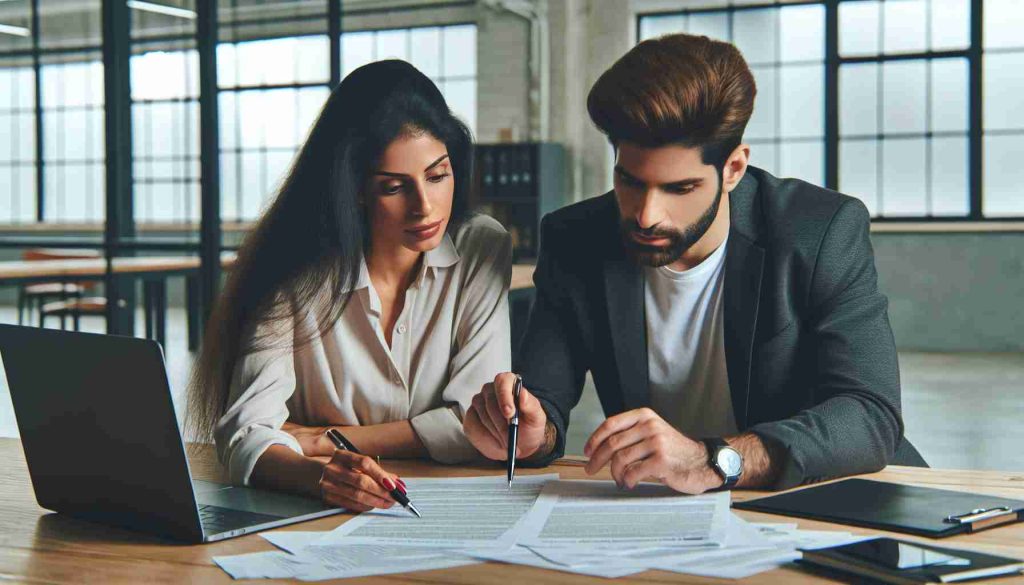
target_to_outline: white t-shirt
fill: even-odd
[[[725,242],[700,264],[681,273],[665,267],[645,267],[645,310],[651,407],[665,420],[688,437],[696,439],[734,435],[737,431],[729,387],[724,344],[723,319],[723,293]]]

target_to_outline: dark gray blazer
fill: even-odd
[[[878,290],[866,208],[859,200],[794,179],[780,179],[752,166],[730,197],[731,228],[726,251],[724,286],[724,328],[728,378],[737,427],[779,447],[785,458],[776,488],[876,470],[890,463],[924,466],[924,460],[903,437],[897,355],[887,313],[887,299]],[[643,270],[627,256],[618,231],[619,215],[613,192],[552,212],[541,221],[541,250],[535,275],[536,295],[514,367],[542,404],[558,432],[556,448],[544,464],[563,453],[569,414],[580,398],[586,372],[591,372],[606,416],[649,405]]]

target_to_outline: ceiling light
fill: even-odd
[[[129,0],[127,3],[128,7],[138,10],[178,17],[191,20],[196,18],[196,12],[190,10],[139,0]]]
[[[3,24],[0,24],[0,34],[5,34],[22,37],[29,37],[31,33],[30,29],[23,27],[16,26]]]

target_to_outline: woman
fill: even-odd
[[[466,127],[453,116],[436,86],[410,64],[394,60],[374,63],[354,71],[332,92],[274,201],[242,247],[212,317],[190,387],[190,412],[194,435],[214,438],[220,458],[234,482],[308,494],[333,505],[361,511],[393,504],[388,492],[401,480],[383,471],[370,456],[430,458],[452,464],[477,455],[463,434],[461,418],[482,383],[510,366],[510,342],[507,300],[511,258],[510,238],[497,221],[480,215],[465,220],[471,173],[471,137]],[[365,456],[335,450],[323,432],[337,427]]]

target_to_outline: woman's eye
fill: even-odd
[[[451,174],[449,173],[442,173],[444,174],[435,175],[428,178],[428,182],[429,181],[433,183],[440,183]]]
[[[402,190],[403,186],[400,184],[395,184],[393,185],[383,185],[381,189],[382,193],[390,195],[398,194]]]

